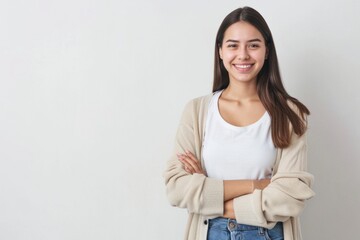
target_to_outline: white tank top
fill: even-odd
[[[267,112],[256,122],[246,126],[242,127],[235,126],[225,121],[220,114],[218,106],[218,99],[222,92],[218,90],[213,96],[210,102],[205,129],[205,134],[203,144],[203,158],[206,170],[209,177],[225,180],[246,179],[259,179],[270,178],[272,174],[272,169],[275,162],[276,154],[276,149],[273,143],[271,135],[271,118]]]

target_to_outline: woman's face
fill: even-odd
[[[256,78],[263,66],[266,58],[267,51],[264,39],[261,33],[252,25],[242,20],[231,25],[225,32],[222,44],[219,53],[225,67],[229,74],[230,82],[256,82]]]

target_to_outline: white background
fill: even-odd
[[[214,42],[217,29],[225,16],[234,9],[246,5],[256,8],[266,19],[273,33],[278,53],[284,83],[289,93],[304,102],[311,111],[309,137],[309,168],[316,178],[314,188],[317,194],[308,204],[302,216],[304,240],[357,239],[360,219],[360,175],[359,84],[360,54],[360,5],[358,0],[288,1],[284,0],[232,1],[187,0],[177,1],[61,0],[0,0],[0,240],[27,240],[164,239],[182,239],[186,220],[186,210],[170,207],[166,197],[162,173],[172,148],[175,132],[183,106],[192,98],[210,93],[212,84]]]

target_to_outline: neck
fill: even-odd
[[[246,101],[259,100],[259,98],[257,92],[256,83],[253,81],[246,83],[239,82],[235,83],[234,83],[230,81],[230,82],[227,88],[225,89],[224,90],[222,95],[227,98],[237,101]]]

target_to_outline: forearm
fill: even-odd
[[[224,187],[224,202],[230,200],[231,200],[237,197],[248,194],[253,192],[254,188],[254,184],[253,180],[225,180],[223,181]]]
[[[265,188],[270,182],[270,179],[262,179],[258,180],[225,180],[223,181],[224,187],[224,202],[228,201],[240,196],[252,193],[255,189],[259,189],[261,190]]]

